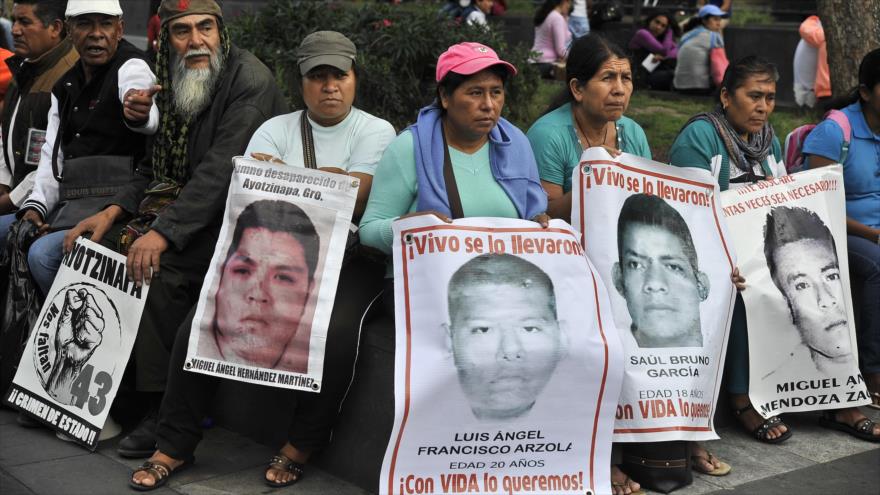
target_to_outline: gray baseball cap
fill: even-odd
[[[297,61],[301,74],[304,75],[314,68],[323,65],[329,65],[345,72],[351,69],[352,63],[356,56],[356,48],[352,41],[342,34],[334,31],[317,31],[306,36],[302,41],[297,50]]]

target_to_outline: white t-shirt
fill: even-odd
[[[810,45],[801,38],[796,48],[793,63],[794,85],[811,91],[814,87],[816,76],[817,67],[818,49]]]
[[[471,13],[467,16],[466,21],[466,25],[476,25],[487,26],[487,19],[485,13],[478,9],[471,11]]]
[[[573,8],[571,14],[572,17],[579,17],[584,18],[588,17],[587,10],[586,0],[574,0],[573,4]]]
[[[353,107],[351,111],[342,122],[333,126],[324,127],[309,119],[312,129],[317,167],[338,167],[350,173],[355,172],[373,175],[379,160],[388,144],[397,136],[390,123]],[[245,153],[245,157],[250,157],[252,153],[265,153],[278,158],[289,165],[304,167],[300,121],[302,110],[295,112],[275,117],[262,124],[251,138]]]

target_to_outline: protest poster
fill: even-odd
[[[70,252],[64,255],[60,267],[26,345],[11,387],[4,398],[6,402],[56,431],[63,433],[78,443],[94,450],[120,383],[135,341],[149,286],[138,286],[129,280],[124,256],[83,238],[79,238]]]
[[[747,289],[741,292],[746,311],[749,345],[749,395],[755,409],[765,418],[787,412],[844,408],[867,404],[871,401],[858,367],[856,338],[848,268],[845,202],[842,166],[834,165],[760,182],[721,193],[721,202],[738,256],[740,272],[746,279]]]
[[[609,469],[612,425],[622,372],[620,344],[612,325],[604,285],[584,255],[577,235],[567,223],[555,219],[546,230],[530,221],[493,218],[468,218],[446,223],[429,214],[394,222],[394,251],[396,330],[395,381],[395,421],[383,463],[379,492],[385,494],[440,493],[502,493],[507,494],[610,493]]]
[[[707,170],[671,166],[624,153],[614,159],[601,147],[586,150],[573,173],[572,218],[574,227],[582,232],[584,250],[608,287],[614,320],[624,348],[625,372],[617,413],[613,440],[623,442],[649,442],[675,440],[706,440],[718,438],[713,423],[735,294],[730,275],[735,265],[717,200],[718,184]]]
[[[251,383],[314,392],[321,390],[325,341],[360,180],[350,176],[236,157],[219,239],[206,275],[193,321],[184,370]]]

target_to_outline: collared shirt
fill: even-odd
[[[865,119],[860,102],[856,102],[843,109],[852,129],[851,140],[848,152],[843,164],[847,216],[869,227],[880,228],[880,135],[873,133]],[[815,155],[838,161],[843,148],[844,138],[842,128],[831,119],[826,119],[811,131],[804,142],[803,151],[804,155]]]

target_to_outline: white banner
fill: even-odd
[[[765,417],[788,412],[844,408],[871,403],[858,366],[857,349],[848,270],[845,202],[842,167],[835,165],[766,181],[724,192],[720,197],[739,259],[739,266],[748,286],[742,293],[747,315],[749,347],[749,396],[756,410]]]
[[[530,221],[492,218],[468,218],[446,224],[430,214],[394,222],[394,240],[396,348],[395,365],[395,422],[383,464],[379,492],[385,494],[437,493],[610,493],[609,467],[613,417],[621,380],[621,353],[602,282],[584,255],[577,235],[567,223],[555,219],[547,230]]]
[[[218,241],[200,296],[192,327],[185,370],[251,383],[317,392],[321,389],[326,336],[359,183],[358,179],[348,176],[236,157],[223,222]]]
[[[735,292],[730,276],[735,262],[728,246],[719,206],[715,204],[719,186],[709,172],[694,168],[678,168],[626,154],[613,158],[602,148],[586,149],[572,177],[572,224],[584,233],[584,248],[609,289],[614,319],[624,347],[626,370],[617,413],[613,440],[624,442],[716,439],[713,418],[720,383]]]
[[[65,255],[24,351],[12,385],[4,400],[57,431],[94,450],[116,394],[134,344],[149,285],[138,287],[128,279],[125,262],[126,257],[80,237],[69,254]]]

